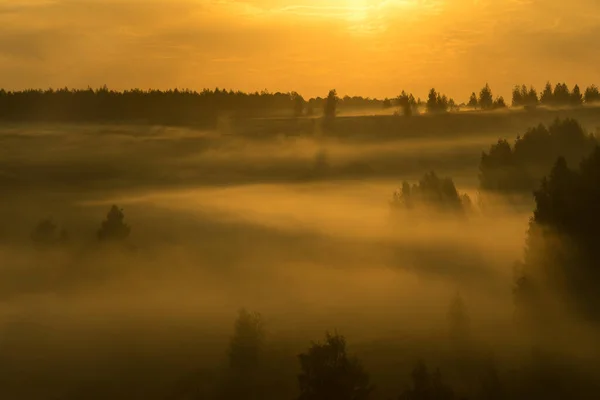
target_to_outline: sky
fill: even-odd
[[[514,84],[532,84],[540,90],[546,81],[585,85],[600,84],[600,52],[597,48],[597,39],[600,35],[600,0],[384,0],[0,0],[0,86],[7,89],[106,86],[120,90],[131,88],[223,88],[247,91],[297,91],[306,97],[325,96],[330,88],[336,88],[340,95],[359,95],[382,98],[395,96],[403,89],[423,98],[432,86],[459,101],[466,101],[470,93],[489,83],[494,93],[508,97]]]

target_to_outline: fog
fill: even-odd
[[[18,399],[83,398],[191,398],[214,398],[218,391],[234,321],[241,307],[263,314],[275,382],[271,398],[295,396],[296,355],[326,331],[341,331],[371,371],[378,388],[376,398],[397,397],[418,357],[443,366],[453,380],[452,362],[448,352],[448,307],[458,292],[467,305],[476,352],[492,351],[501,366],[512,365],[529,354],[527,338],[514,327],[513,264],[522,258],[532,205],[526,202],[520,208],[493,196],[486,197],[486,207],[480,207],[477,176],[480,154],[500,137],[515,137],[520,131],[487,130],[480,134],[454,132],[452,136],[399,136],[393,139],[340,137],[321,132],[311,136],[287,136],[283,130],[269,139],[222,131],[125,125],[16,125],[0,128],[2,201],[0,209],[0,348],[4,395]],[[464,219],[425,207],[414,210],[393,210],[389,201],[404,179],[413,182],[430,169],[453,178],[460,193],[468,193],[475,207]],[[95,235],[112,204],[122,207],[131,231],[126,248],[100,245]],[[67,244],[40,249],[31,243],[31,232],[40,220],[48,217],[69,232]],[[592,357],[585,325],[577,343],[566,341],[559,353]]]

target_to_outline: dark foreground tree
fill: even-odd
[[[121,241],[125,239],[129,236],[131,229],[124,221],[124,217],[123,210],[119,208],[114,204],[109,211],[106,218],[102,223],[100,228],[97,233],[97,236],[100,241]]]
[[[324,343],[313,343],[307,352],[299,355],[301,372],[298,376],[298,381],[300,392],[298,400],[368,400],[374,388],[371,384],[369,376],[358,359],[347,355],[346,342],[344,337],[338,334],[332,335],[327,333]]]
[[[517,281],[515,296],[519,301],[517,305],[529,310],[520,314],[540,319],[540,314],[545,315],[546,328],[552,326],[553,315],[547,315],[550,311],[567,312],[595,323],[600,322],[600,270],[598,262],[600,255],[599,239],[600,213],[600,147],[596,146],[595,150],[580,163],[579,170],[570,169],[565,159],[561,157],[557,159],[548,177],[543,179],[540,188],[535,191],[536,208],[530,223],[522,271]],[[545,335],[551,333],[546,329]]]

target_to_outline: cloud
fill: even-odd
[[[98,86],[105,83],[115,88],[187,86],[198,89],[215,86],[246,90],[297,90],[306,95],[315,95],[336,86],[342,93],[360,93],[373,96],[390,96],[404,88],[423,96],[432,85],[459,100],[487,81],[506,95],[513,84],[522,82],[540,85],[547,79],[587,83],[600,80],[598,52],[590,51],[600,30],[600,16],[597,0],[574,0],[568,3],[555,0],[475,0],[336,1],[296,0],[292,2],[265,0],[214,1],[208,0],[56,0],[0,1],[0,73],[13,88],[59,86]]]

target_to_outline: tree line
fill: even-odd
[[[308,116],[313,115],[316,109],[323,110],[328,99],[319,97],[306,100],[297,92],[273,93],[266,91],[250,93],[220,89],[197,91],[175,89],[171,90],[143,90],[137,89],[121,91],[110,90],[105,86],[97,89],[88,88],[84,90],[67,88],[59,89],[11,91],[0,89],[0,120],[8,121],[73,122],[134,121],[169,124],[185,123],[195,124],[214,125],[220,114],[248,117],[255,116],[281,115]],[[381,107],[381,100],[356,96],[345,96],[339,99],[336,94],[337,105],[345,108],[368,107]]]
[[[196,91],[175,89],[169,90],[144,90],[136,89],[121,91],[111,90],[104,86],[97,89],[60,89],[9,91],[0,88],[0,120],[11,121],[70,122],[137,121],[160,124],[184,124],[215,125],[219,115],[228,114],[244,117],[278,115],[308,116],[319,115],[330,116],[331,112],[326,109],[330,101],[329,96],[306,99],[297,92],[272,92],[265,91],[249,93],[222,89]],[[398,107],[401,114],[409,116],[422,107],[429,113],[449,112],[464,107],[486,110],[508,107],[502,96],[494,97],[487,83],[478,93],[473,92],[467,103],[458,104],[451,98],[432,88],[424,101],[404,91],[394,99],[381,99],[358,96],[335,96],[337,107],[345,109],[358,108],[385,108]],[[559,106],[575,106],[600,102],[600,93],[597,86],[591,84],[582,94],[578,84],[571,89],[564,83],[553,86],[549,82],[539,95],[535,88],[523,85],[513,88],[512,107]]]

